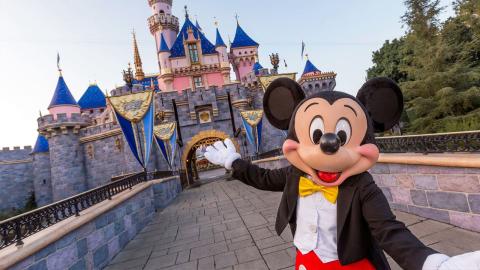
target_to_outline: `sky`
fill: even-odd
[[[131,32],[135,30],[145,73],[158,73],[155,44],[147,25],[147,19],[152,13],[147,0],[0,0],[0,147],[33,145],[37,136],[37,122],[40,112],[45,116],[58,79],[56,60],[59,51],[64,77],[73,95],[78,101],[91,82],[96,82],[102,90],[110,90],[123,84],[121,72],[133,58]],[[372,52],[380,48],[384,41],[401,36],[406,31],[399,19],[405,11],[403,0],[307,0],[297,1],[275,0],[173,0],[173,12],[183,25],[186,4],[192,19],[197,18],[207,37],[214,43],[215,37],[214,16],[219,22],[219,29],[226,43],[228,39],[233,40],[236,26],[235,13],[239,16],[239,24],[260,45],[259,52],[262,66],[271,68],[269,54],[276,53],[287,62],[287,69],[282,64],[279,72],[302,72],[306,60],[301,58],[301,41],[305,42],[309,59],[322,71],[333,71],[337,73],[337,90],[355,94],[365,81],[366,71],[372,64],[371,59]],[[443,20],[453,14],[450,7],[442,15]],[[442,0],[442,5],[448,5],[452,0]]]

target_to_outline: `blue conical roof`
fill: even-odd
[[[217,27],[216,32],[216,42],[215,47],[226,47],[225,42],[224,44],[223,38],[222,38],[218,29]]]
[[[185,50],[184,46],[183,41],[188,38],[188,29],[191,28],[193,32],[193,34],[196,39],[200,39],[203,54],[213,54],[217,53],[214,46],[204,35],[191,21],[188,17],[187,17],[183,26],[170,50],[171,52],[171,58],[178,57],[185,57]]]
[[[78,105],[65,82],[65,81],[62,75],[60,75],[57,84],[53,97],[50,104],[48,108],[50,109],[51,107],[69,105],[78,106]]]
[[[95,84],[89,86],[83,95],[80,99],[78,103],[80,105],[81,109],[88,109],[101,108],[106,107],[106,100],[105,96],[99,87]]]
[[[161,35],[161,39],[160,50],[159,52],[169,52],[170,50],[163,35],[163,32]]]
[[[263,66],[258,62],[256,62],[253,66],[252,70],[253,70],[256,75],[258,75],[260,69],[263,69]]]
[[[246,47],[254,46],[258,46],[259,44],[249,37],[247,33],[243,30],[239,24],[237,24],[237,27],[233,43],[231,44],[231,48]]]
[[[203,30],[199,24],[198,20],[196,20],[195,26],[196,26],[198,30],[202,31]]]
[[[33,150],[32,153],[42,153],[49,152],[49,145],[47,139],[43,136],[39,134],[38,136]]]
[[[315,72],[320,72],[320,70],[316,67],[315,66],[310,60],[307,60],[304,70],[303,74],[301,75],[304,75],[308,73]]]

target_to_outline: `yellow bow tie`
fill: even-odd
[[[319,185],[316,184],[307,178],[302,176],[300,177],[299,188],[299,194],[301,197],[305,197],[317,192],[322,192],[324,196],[327,200],[333,204],[335,204],[337,199],[338,193],[338,186],[332,187],[327,187]]]

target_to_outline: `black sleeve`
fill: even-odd
[[[261,190],[272,191],[283,191],[285,186],[286,180],[286,172],[288,169],[288,167],[279,169],[274,169],[272,170],[261,168],[248,162],[241,159],[238,159],[233,162],[232,166],[233,170],[233,177],[241,181],[246,184]]]
[[[426,259],[430,255],[438,252],[426,246],[407,229],[404,223],[397,221],[395,216],[392,212],[386,198],[381,190],[375,183],[371,175],[367,173],[361,177],[367,178],[360,180],[366,182],[360,189],[363,215],[367,222],[372,235],[375,239],[381,248],[385,250],[403,269],[416,270],[421,270]]]

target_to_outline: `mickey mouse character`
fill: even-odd
[[[211,162],[233,170],[233,177],[258,189],[272,191],[283,191],[275,226],[279,236],[289,223],[297,250],[295,270],[343,270],[391,269],[382,250],[386,251],[402,268],[416,270],[453,270],[480,269],[480,252],[468,253],[450,258],[424,245],[400,222],[396,220],[384,195],[367,171],[374,166],[379,156],[379,150],[375,143],[374,132],[382,132],[389,129],[399,121],[403,108],[403,98],[400,88],[392,81],[386,78],[376,78],[366,82],[355,97],[345,93],[336,91],[320,92],[307,99],[299,84],[292,80],[281,77],[270,84],[265,94],[263,103],[265,115],[273,126],[289,132],[283,146],[283,153],[292,166],[273,170],[264,169],[243,160],[229,139],[207,147],[205,157]]]

